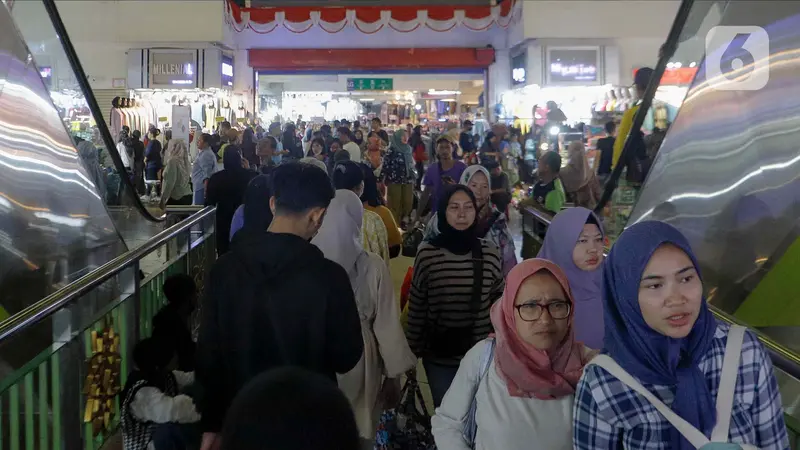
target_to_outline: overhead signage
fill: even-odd
[[[233,58],[222,55],[221,60],[221,77],[222,87],[228,87],[233,88],[234,78],[234,71]]]
[[[382,90],[386,91],[393,90],[393,78],[347,78],[347,91],[363,91]]]
[[[599,81],[599,48],[575,49],[548,49],[548,80],[550,83],[593,84]]]
[[[149,76],[150,79],[149,88],[193,88],[197,87],[197,82],[196,51],[162,51],[150,50],[150,55]]]
[[[526,83],[526,74],[527,56],[525,52],[524,52],[516,56],[511,59],[512,69],[512,84],[517,85]]]

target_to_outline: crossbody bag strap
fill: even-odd
[[[471,304],[471,309],[473,314],[479,311],[482,303],[483,277],[483,267],[484,265],[482,247],[482,242],[478,239],[472,249],[473,271],[473,282]]]
[[[728,442],[730,424],[736,385],[745,331],[744,327],[737,325],[732,325],[728,333],[716,402],[717,423],[713,429],[711,437],[711,442]]]
[[[606,370],[624,384],[638,393],[650,402],[694,447],[699,448],[706,444],[710,443],[709,439],[701,432],[674,412],[613,360],[610,356],[602,354],[592,359],[590,364],[594,364]]]
[[[487,374],[491,365],[496,342],[494,338],[488,338],[481,355],[480,364],[480,371],[476,382],[472,391],[472,398],[462,431],[463,436],[471,448],[475,449],[475,439],[477,431],[476,413],[477,411],[477,394],[481,382]]]

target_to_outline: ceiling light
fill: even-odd
[[[692,68],[696,67],[697,63],[695,62],[691,62],[689,65],[690,68]]]

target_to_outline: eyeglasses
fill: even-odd
[[[544,309],[547,309],[548,313],[552,319],[559,320],[567,319],[571,311],[571,303],[564,301],[556,301],[545,305],[541,305],[537,303],[527,303],[514,306],[522,320],[528,322],[539,320],[543,313]]]

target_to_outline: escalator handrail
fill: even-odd
[[[800,357],[789,349],[757,330],[750,327],[734,317],[709,304],[710,309],[717,319],[727,323],[731,325],[735,324],[747,327],[750,331],[754,333],[767,350],[773,365],[794,378],[800,379]],[[546,213],[531,207],[524,208],[524,213],[532,216],[537,220],[549,227],[553,217]]]
[[[153,222],[162,222],[166,219],[166,215],[156,217],[143,205],[132,182],[128,176],[123,162],[116,149],[115,141],[110,132],[98,103],[89,84],[88,80],[59,12],[54,0],[42,0],[44,6],[65,52],[67,58],[76,76],[77,82],[83,94],[110,156],[125,188],[134,205],[147,220]]]
[[[182,233],[187,232],[192,227],[204,220],[215,215],[216,207],[210,206],[156,235],[138,247],[127,252],[117,257],[82,277],[0,323],[0,344],[28,327],[33,326],[49,317],[64,307],[79,299],[83,295],[107,281]],[[138,272],[135,276],[138,283]]]
[[[594,210],[598,215],[602,212],[616,188],[623,170],[626,166],[625,162],[632,149],[634,130],[640,130],[649,111],[656,91],[669,61],[676,51],[682,31],[694,4],[694,0],[682,0],[665,43],[661,47],[658,61],[651,76],[643,97],[634,116],[633,122],[624,144],[623,149],[605,185],[602,196]]]

